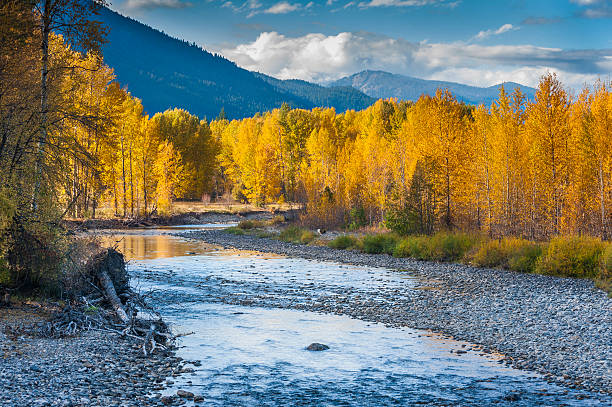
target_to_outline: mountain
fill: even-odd
[[[281,80],[262,74],[258,73],[257,76],[271,85],[276,89],[281,92],[289,93],[305,99],[317,107],[334,107],[337,111],[342,112],[350,109],[359,110],[365,109],[374,103],[376,99],[367,95],[360,91],[350,86],[337,86],[325,87],[302,80]]]
[[[102,51],[105,62],[113,68],[120,84],[127,87],[132,94],[142,100],[145,109],[150,115],[174,107],[183,108],[200,117],[215,118],[223,108],[228,118],[239,118],[252,116],[258,112],[268,111],[287,103],[292,107],[309,109],[318,106],[335,107],[338,112],[349,108],[362,109],[371,104],[374,100],[357,90],[343,87],[327,88],[301,81],[282,81],[243,69],[219,55],[212,54],[193,44],[172,37],[132,19],[105,8],[97,18],[111,30]]]
[[[434,95],[437,89],[443,89],[448,88],[456,98],[469,104],[481,104],[490,105],[493,100],[497,99],[501,84],[483,88],[450,82],[427,80],[380,71],[374,71],[366,70],[333,82],[330,86],[349,86],[359,90],[368,95],[377,99],[393,97],[398,99],[415,101],[423,94]],[[528,98],[534,98],[536,89],[511,82],[503,83],[505,89],[509,94],[518,86]]]

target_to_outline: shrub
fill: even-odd
[[[508,260],[508,269],[519,272],[531,273],[535,272],[537,260],[542,256],[543,246],[537,243],[525,241],[524,245],[519,245],[511,251]]]
[[[393,256],[398,257],[406,257],[413,258],[421,260],[425,260],[429,258],[428,254],[427,245],[427,237],[419,236],[412,236],[403,239],[397,244],[393,252]]]
[[[231,227],[225,229],[225,232],[236,235],[243,235],[245,234],[244,230],[238,227]]]
[[[358,239],[350,235],[341,235],[332,240],[327,245],[332,248],[345,250],[352,248],[356,248],[358,243]]]
[[[396,245],[398,241],[397,235],[389,234],[380,234],[376,235],[368,235],[364,237],[362,241],[363,247],[363,251],[370,254],[378,254],[382,253],[393,254]]]
[[[468,251],[469,251],[477,244],[480,239],[476,236],[464,233],[439,232],[427,240],[427,256],[429,260],[444,261],[458,261],[463,259]]]
[[[310,230],[306,230],[304,231],[303,231],[300,237],[300,242],[303,244],[308,244],[312,242],[315,238],[315,234],[311,231]]]
[[[507,248],[505,244],[505,240],[490,240],[483,243],[476,251],[472,259],[472,264],[481,267],[495,267],[507,265],[508,255]]]
[[[551,240],[543,254],[536,263],[536,272],[544,274],[568,277],[589,278],[594,278],[599,274],[605,245],[601,240],[595,238],[585,237],[558,237]]]
[[[535,268],[535,264],[540,255],[542,250],[539,244],[522,239],[516,238],[506,238],[499,240],[488,240],[479,246],[472,258],[472,263],[477,266],[486,267],[499,267],[516,271],[525,272],[533,272]]]
[[[301,243],[306,244],[311,242],[315,237],[314,233],[306,229],[294,225],[286,228],[279,234],[279,239],[283,241],[294,243]]]
[[[608,244],[603,254],[602,261],[602,269],[601,274],[603,277],[612,278],[612,244]]]
[[[595,285],[605,291],[607,291],[609,296],[612,297],[612,244],[608,244],[606,249],[604,252],[602,260],[601,269],[599,275],[595,280]]]
[[[239,222],[238,227],[239,228],[243,230],[247,230],[264,227],[265,226],[264,222],[256,220],[243,220]]]
[[[270,225],[278,225],[284,223],[286,219],[285,218],[283,215],[277,215],[273,217],[269,222]]]

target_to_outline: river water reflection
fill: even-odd
[[[495,356],[481,354],[470,344],[451,340],[423,331],[406,328],[391,328],[342,316],[316,313],[291,309],[295,303],[307,303],[323,295],[341,296],[348,290],[363,292],[364,297],[376,290],[412,289],[413,281],[409,274],[390,270],[288,258],[281,256],[225,249],[170,235],[177,229],[149,229],[144,231],[122,231],[104,236],[105,242],[116,244],[129,260],[129,268],[136,288],[151,293],[155,305],[178,332],[194,332],[182,340],[178,355],[188,360],[200,361],[202,366],[193,366],[195,372],[181,375],[165,394],[173,393],[180,388],[205,396],[204,405],[267,406],[305,405],[324,406],[449,405],[603,405],[597,396],[548,384],[538,376],[501,365]],[[307,352],[304,347],[313,342],[325,343],[331,348],[324,352]]]

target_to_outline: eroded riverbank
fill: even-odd
[[[483,345],[484,350],[497,351],[506,355],[506,360],[514,367],[539,372],[549,380],[571,387],[609,394],[603,397],[608,401],[612,382],[612,300],[586,280],[567,279],[469,267],[464,265],[431,263],[395,258],[385,255],[369,255],[355,252],[292,244],[249,236],[237,236],[218,231],[206,230],[182,235],[227,247],[276,253],[301,258],[404,270],[417,281],[416,289],[395,287],[382,284],[374,287],[366,293],[343,289],[326,295],[310,296],[306,286],[287,292],[279,292],[276,284],[268,284],[258,288],[265,296],[243,295],[228,293],[222,300],[230,303],[281,307],[345,315],[366,321],[380,322],[392,326],[402,326],[444,333],[458,339]],[[312,281],[313,287],[319,283]]]

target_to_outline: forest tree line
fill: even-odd
[[[337,114],[333,109],[291,110],[286,107],[243,120],[211,122],[211,130],[219,145],[219,172],[236,198],[259,204],[282,201],[303,202],[307,210],[304,220],[318,226],[376,224],[382,221],[398,232],[423,234],[445,229],[480,230],[497,237],[511,235],[535,239],[545,239],[558,234],[588,234],[610,239],[612,232],[612,96],[609,82],[598,82],[573,98],[553,73],[542,77],[534,100],[527,100],[518,89],[509,95],[501,88],[498,100],[490,106],[468,106],[457,101],[449,92],[441,90],[433,96],[422,96],[416,103],[381,99],[368,109]]]
[[[211,122],[177,108],[150,116],[143,110],[142,103],[121,87],[93,44],[103,42],[103,27],[79,19],[82,11],[77,0],[53,0],[72,12],[75,25],[83,24],[85,34],[98,33],[98,38],[74,37],[74,33],[47,32],[47,58],[41,58],[41,19],[26,1],[7,1],[2,9],[0,99],[0,162],[3,170],[0,188],[1,228],[6,228],[17,219],[34,219],[34,224],[57,221],[64,216],[95,217],[101,213],[130,218],[170,212],[175,199],[234,199],[259,205],[282,202],[299,202],[306,210],[303,220],[315,226],[374,225],[382,221],[403,233],[430,233],[442,229],[483,230],[492,236],[513,235],[539,239],[558,234],[589,234],[609,238],[612,232],[612,99],[609,82],[600,82],[572,97],[553,73],[542,77],[534,100],[528,100],[517,90],[509,95],[502,89],[493,105],[473,107],[459,102],[447,91],[441,90],[434,96],[425,95],[415,102],[380,100],[367,109],[337,114],[334,109],[318,108],[306,110],[284,107],[243,119],[228,121],[222,114]],[[47,75],[41,88],[41,71]]]

